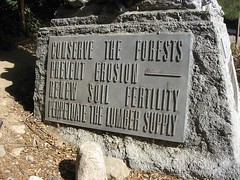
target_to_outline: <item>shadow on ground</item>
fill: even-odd
[[[22,49],[16,48],[16,49],[8,51],[0,51],[0,61],[6,61],[12,63],[13,63],[13,68],[5,68],[5,72],[1,73],[0,77],[7,80],[12,82],[12,86],[6,87],[6,91],[15,98],[16,101],[23,105],[24,109],[28,111],[33,111],[33,97],[34,87],[35,75],[34,70],[36,59],[36,57],[32,54]]]
[[[61,174],[61,177],[65,180],[75,180],[75,161],[73,160],[64,160],[60,162],[59,166],[59,170]]]

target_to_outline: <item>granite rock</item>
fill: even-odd
[[[130,170],[122,160],[117,158],[109,157],[105,157],[104,160],[105,160],[106,170],[107,175],[108,179],[120,180],[124,180],[125,178],[129,176],[130,172]]]
[[[43,179],[37,176],[30,176],[28,180],[43,180]]]
[[[14,157],[18,157],[24,149],[23,147],[19,147],[21,148],[16,148],[12,150],[11,155]]]
[[[55,17],[58,18],[78,17],[85,16],[100,14],[108,14],[109,17],[113,14],[119,14],[123,13],[127,11],[151,11],[156,10],[185,9],[206,10],[220,14],[224,14],[221,8],[218,4],[217,0],[129,0],[131,1],[121,0],[116,1],[110,0],[103,0],[99,1],[87,0],[68,0],[69,5],[70,4],[71,8],[68,6],[63,6],[59,7],[55,13]]]
[[[19,134],[24,134],[25,132],[25,125],[23,124],[19,125],[15,125],[11,126],[11,130],[16,133]]]
[[[44,102],[46,75],[47,53],[49,38],[51,36],[64,36],[118,34],[146,34],[169,33],[191,33],[193,37],[193,41],[190,60],[191,64],[190,80],[189,85],[186,127],[184,133],[185,139],[184,143],[169,142],[113,133],[84,128],[77,128],[61,125],[58,130],[68,140],[79,145],[83,144],[87,141],[92,140],[100,144],[106,156],[118,157],[126,161],[130,168],[157,171],[161,171],[177,175],[185,179],[220,179],[230,177],[237,180],[240,176],[240,131],[239,133],[240,125],[238,107],[238,99],[239,93],[236,78],[226,26],[220,13],[214,9],[214,1],[207,1],[212,3],[205,3],[204,6],[190,10],[186,9],[165,11],[163,10],[129,12],[116,16],[102,16],[94,15],[81,17],[58,19],[51,20],[52,26],[47,28],[41,28],[39,32],[38,47],[37,54],[38,58],[36,72],[36,83],[34,99],[35,101],[35,116],[40,119],[44,119],[44,110],[45,106]]]
[[[6,153],[5,149],[3,145],[0,145],[0,157],[4,157],[6,154]]]
[[[80,146],[77,154],[76,169],[76,180],[89,180],[93,179],[104,180],[108,177],[106,175],[106,171],[103,154],[101,147],[96,143],[92,142],[86,142]]]

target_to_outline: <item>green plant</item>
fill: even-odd
[[[27,31],[30,33],[35,33],[39,28],[41,24],[39,19],[37,18],[36,18],[35,14],[31,11],[30,7],[25,7],[25,8],[24,12],[26,17]]]
[[[226,0],[218,0],[219,3],[222,7],[225,14],[225,17],[230,20],[234,20],[238,19],[238,24],[236,28],[237,31],[236,36],[236,45],[240,44],[238,42],[240,31],[240,0],[230,0],[232,1]]]

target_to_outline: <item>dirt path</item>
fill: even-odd
[[[27,179],[31,176],[37,176],[46,179],[52,179],[56,180],[61,179],[74,179],[74,165],[75,153],[74,148],[65,144],[63,140],[59,139],[54,139],[55,135],[54,129],[34,119],[31,112],[33,107],[32,99],[34,83],[34,69],[35,57],[28,52],[21,49],[16,49],[12,51],[0,51],[0,119],[3,123],[0,129],[0,179]]]

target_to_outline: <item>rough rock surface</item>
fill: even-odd
[[[79,148],[77,156],[76,165],[76,180],[89,180],[94,179],[103,180],[107,179],[105,166],[103,154],[101,147],[96,143],[92,142],[84,142]]]
[[[180,9],[184,9],[207,10],[214,11],[220,14],[223,14],[222,8],[218,5],[217,0],[116,0],[118,1],[108,0],[95,1],[93,0],[68,0],[70,6],[63,6],[59,7],[55,14],[55,18],[77,17],[86,16],[93,14],[109,14],[107,15],[116,14],[120,14],[127,11],[144,11],[161,10]]]
[[[52,27],[42,28],[39,33],[39,46],[37,52],[38,57],[36,73],[35,102],[35,116],[40,119],[44,119],[44,103],[46,68],[47,52],[49,36],[69,36],[81,34],[116,34],[127,33],[131,34],[168,32],[170,33],[179,32],[188,32],[192,33],[194,38],[191,54],[190,92],[189,90],[187,113],[188,111],[187,125],[185,131],[185,142],[181,144],[161,141],[110,133],[87,129],[62,126],[58,129],[67,139],[80,145],[85,142],[91,139],[100,144],[106,155],[120,158],[127,162],[128,166],[135,169],[140,169],[156,171],[161,171],[178,175],[186,179],[218,179],[230,177],[238,179],[240,175],[239,163],[240,159],[240,142],[238,104],[238,90],[235,77],[227,31],[222,17],[214,11],[205,11],[196,10],[160,11],[128,12],[115,17],[94,16],[59,19],[52,20]]]
[[[106,157],[104,158],[106,167],[106,172],[108,179],[121,180],[123,180],[129,176],[130,172],[130,170],[122,160],[117,158],[110,157]]]

